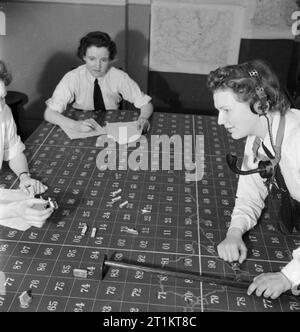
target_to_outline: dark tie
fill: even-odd
[[[93,95],[94,103],[94,107],[95,111],[101,111],[105,112],[105,107],[102,94],[101,89],[98,83],[98,79],[95,79],[94,84],[94,91]]]

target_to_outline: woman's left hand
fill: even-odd
[[[138,118],[137,123],[137,128],[138,130],[142,130],[142,133],[144,133],[148,132],[150,128],[150,124],[148,120],[149,119],[147,119],[143,117],[139,117],[141,118]]]
[[[284,292],[292,288],[292,284],[282,272],[276,272],[274,273],[265,273],[261,274],[254,278],[252,283],[249,287],[247,293],[249,296],[255,291],[256,296],[261,296],[262,294],[266,298],[276,299],[278,297]]]
[[[24,192],[32,197],[37,194],[41,194],[45,192],[48,188],[46,185],[42,184],[39,180],[33,179],[31,177],[27,176],[23,176],[20,180],[20,186],[19,184],[20,189],[24,191]]]

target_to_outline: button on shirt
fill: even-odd
[[[61,113],[66,109],[67,105],[73,102],[73,107],[77,109],[88,110],[93,110],[94,108],[93,100],[94,82],[95,78],[89,72],[85,65],[82,65],[69,72],[64,76],[55,89],[51,98],[46,101],[48,107]],[[136,82],[131,79],[128,74],[121,70],[111,66],[104,77],[97,78],[100,85],[106,109],[118,109],[122,97],[129,102],[133,104],[136,108],[140,108],[150,102],[151,98],[142,92]]]
[[[232,214],[230,228],[235,227],[241,229],[243,233],[249,230],[255,226],[265,205],[264,201],[268,194],[264,181],[258,173],[255,174],[239,176],[235,205]],[[287,112],[285,116],[286,120],[284,136],[281,148],[281,159],[279,163],[281,171],[290,194],[294,199],[300,202],[300,110],[292,109]],[[282,270],[293,283],[300,283],[300,250],[294,251],[294,259]],[[254,162],[254,157],[252,147],[256,136],[249,136],[246,142],[244,154],[244,158],[242,168],[244,170],[255,169],[258,165],[258,161]],[[272,130],[273,138],[275,141],[280,119],[280,115],[277,111],[273,116]],[[263,141],[268,150],[274,154],[268,133]],[[266,155],[261,145],[258,151],[260,155]]]
[[[25,150],[25,146],[22,142],[20,138],[17,134],[16,125],[13,118],[12,113],[9,107],[6,104],[0,112],[0,169],[1,169],[3,161],[8,161],[12,159]]]

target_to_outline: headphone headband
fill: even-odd
[[[260,105],[258,110],[258,107],[255,111],[256,114],[262,115],[266,114],[270,106],[268,100],[267,95],[263,86],[262,87],[262,83],[260,75],[256,69],[255,68],[251,68],[249,64],[246,66],[248,67],[247,70],[248,73],[251,78],[256,78],[256,79],[258,83],[255,87],[256,94],[259,99]]]

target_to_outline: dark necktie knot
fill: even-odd
[[[98,79],[96,78],[94,82],[94,94],[93,92],[94,107],[95,111],[104,111],[106,110],[105,107],[102,94],[101,89],[98,83]]]

